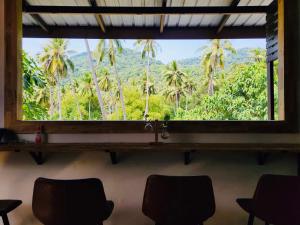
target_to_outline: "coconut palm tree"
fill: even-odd
[[[194,80],[192,76],[191,75],[184,77],[183,86],[183,90],[185,97],[186,104],[185,109],[187,112],[188,108],[188,101],[191,97],[193,93],[196,89],[196,85]]]
[[[87,95],[88,101],[88,117],[90,121],[91,119],[91,101],[94,96],[94,85],[93,81],[92,76],[90,73],[85,73],[83,77],[81,82],[79,83],[83,86],[79,89],[81,89],[83,95]]]
[[[53,86],[56,85],[57,89],[57,98],[58,106],[59,120],[62,120],[62,107],[61,103],[62,99],[61,94],[61,82],[62,78],[66,77],[69,71],[74,71],[74,66],[68,55],[68,42],[63,39],[52,39],[48,45],[44,48],[43,52],[39,55],[39,59],[42,65],[44,71],[48,78],[51,87],[50,94],[50,102],[51,100],[50,108],[50,112],[51,118],[53,115],[53,100]]]
[[[250,53],[250,58],[256,62],[262,62],[266,60],[266,50],[265,50],[261,48],[254,48],[256,49],[252,49],[248,52]]]
[[[153,79],[147,77],[147,71],[145,71],[142,77],[140,82],[142,83],[141,89],[144,94],[148,93],[145,91],[147,91],[147,87],[148,85],[148,90],[149,96],[153,94],[155,94],[155,92],[156,92],[154,83]],[[133,84],[136,86],[140,85],[140,83],[138,84]]]
[[[204,54],[201,61],[201,64],[204,70],[204,73],[207,78],[208,88],[208,93],[211,97],[214,93],[214,89],[216,73],[219,69],[224,69],[226,52],[236,53],[236,51],[228,40],[223,40],[215,39],[211,41],[210,46],[207,46],[204,50]]]
[[[82,120],[82,113],[81,111],[79,102],[77,97],[79,90],[79,84],[77,80],[73,78],[75,77],[73,76],[70,84],[70,88],[74,98],[74,100],[76,104],[77,111],[79,116],[79,119]]]
[[[105,92],[109,92],[109,98],[108,105],[110,112],[110,114],[113,110],[114,101],[114,97],[112,92],[113,86],[113,80],[111,78],[110,72],[106,67],[99,72],[100,73],[99,84],[100,88]]]
[[[104,60],[105,56],[108,57],[108,60],[110,64],[113,68],[117,82],[117,84],[119,91],[123,115],[123,120],[126,120],[127,116],[126,117],[126,112],[124,96],[122,86],[121,79],[120,79],[116,65],[116,57],[117,53],[122,53],[123,49],[122,44],[120,40],[112,40],[114,39],[105,40],[101,39],[98,43],[95,53],[98,62],[98,66]]]
[[[158,49],[158,45],[157,42],[151,39],[147,39],[143,40],[137,40],[136,43],[137,46],[142,48],[142,57],[143,59],[147,57],[146,77],[146,89],[145,87],[146,95],[146,102],[145,106],[144,119],[146,119],[147,114],[148,116],[149,108],[149,103],[150,89],[149,91],[150,85],[150,72],[151,74],[150,67],[150,62],[151,58],[155,58],[157,49]]]
[[[98,84],[98,82],[95,68],[93,64],[92,54],[91,53],[88,41],[89,40],[85,39],[85,43],[86,47],[88,60],[92,74],[93,78],[93,80],[96,90],[97,95],[100,108],[103,121],[107,119],[107,114],[104,105],[102,94]]]
[[[164,73],[164,77],[166,82],[168,86],[166,93],[169,97],[175,98],[176,107],[176,111],[179,107],[180,95],[182,94],[183,90],[183,85],[184,81],[187,76],[178,66],[177,62],[176,61],[172,61],[167,67]]]

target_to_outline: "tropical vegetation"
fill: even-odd
[[[88,40],[84,40],[86,52],[77,54],[71,51],[68,41],[63,39],[51,39],[38,56],[31,56],[24,51],[23,56],[23,120],[137,120],[170,118],[172,120],[267,120],[267,84],[265,54],[265,49],[234,49],[230,41],[218,40],[211,40],[207,46],[201,49],[200,57],[176,61],[174,60],[167,65],[156,59],[157,52],[161,50],[158,42],[154,40],[136,40],[136,49],[124,48],[121,40],[99,40],[96,48],[91,50]]]

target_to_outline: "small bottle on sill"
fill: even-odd
[[[37,131],[36,134],[35,140],[35,144],[42,144],[46,143],[46,134],[44,133],[43,126],[39,126]]]

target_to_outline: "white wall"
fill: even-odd
[[[114,201],[116,206],[111,218],[103,224],[112,225],[155,225],[152,221],[143,215],[141,211],[142,201],[146,179],[151,174],[180,175],[201,175],[206,174],[212,177],[216,199],[216,214],[204,225],[247,225],[247,214],[240,209],[234,201],[239,197],[252,197],[257,181],[262,174],[268,173],[296,175],[296,160],[293,154],[272,154],[266,166],[257,166],[255,159],[255,153],[203,152],[194,154],[192,163],[187,166],[183,165],[183,154],[175,153],[152,152],[144,153],[128,153],[120,155],[120,163],[116,165],[111,165],[108,154],[103,152],[61,153],[55,153],[48,155],[48,161],[42,166],[35,165],[33,161],[27,153],[0,153],[0,175],[1,179],[0,192],[0,199],[9,198],[15,198],[23,200],[23,205],[9,215],[12,225],[35,225],[39,224],[32,214],[31,207],[32,192],[34,180],[39,176],[61,179],[67,179],[97,177],[103,181],[107,198]],[[256,225],[263,225],[262,221],[257,221]]]

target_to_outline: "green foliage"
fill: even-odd
[[[230,76],[223,82],[223,86],[212,96],[207,95],[203,95],[199,105],[187,112],[183,110],[179,111],[174,119],[194,120],[192,119],[203,120],[267,120],[267,90],[266,69],[266,65],[263,63],[251,63],[253,64],[235,66],[232,70]]]
[[[29,56],[24,51],[22,55],[23,81],[23,120],[43,120],[47,119],[47,104],[45,101],[47,98],[47,93],[41,93],[41,90],[46,89],[46,82],[45,77],[40,68],[33,58]]]
[[[147,114],[151,120],[159,119],[178,120],[267,120],[267,89],[265,53],[262,49],[248,49],[238,50],[236,55],[230,43],[226,42],[213,40],[209,48],[202,52],[200,59],[203,64],[199,69],[199,59],[182,60],[177,62],[173,61],[168,65],[164,65],[154,58],[157,48],[156,43],[150,40],[136,42],[142,48],[140,52],[130,49],[122,49],[121,42],[109,40],[100,41],[94,54],[94,60],[97,72],[96,79],[101,90],[105,110],[107,114],[107,120],[124,120],[124,110],[128,120],[144,120],[146,105],[149,105]],[[23,52],[23,120],[45,120],[62,118],[66,120],[102,120],[101,113],[92,74],[86,62],[86,53],[69,58],[67,42],[55,39],[46,46],[42,55],[35,59]],[[58,111],[59,105],[58,96],[61,91],[61,118]],[[208,91],[208,82],[213,82],[213,93]],[[275,75],[275,87],[277,86],[278,79]],[[147,92],[147,70],[148,74],[148,95]],[[61,82],[59,88],[55,88],[59,81]],[[62,55],[63,59],[59,58],[56,54]],[[124,93],[121,98],[121,89]],[[51,105],[53,110],[51,115]],[[278,102],[276,97],[275,104]],[[275,96],[277,92],[275,88]]]

